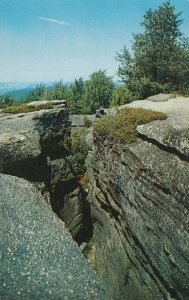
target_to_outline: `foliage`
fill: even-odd
[[[85,86],[84,95],[82,100],[82,104],[83,112],[87,114],[88,113],[94,113],[97,109],[101,107],[105,107],[105,108],[109,106],[113,96],[114,87],[114,83],[112,78],[107,76],[105,71],[99,70],[101,71],[95,72],[93,73],[88,81],[86,81]]]
[[[70,99],[69,108],[72,114],[77,114],[82,112],[82,106],[81,101],[83,97],[84,94],[85,84],[84,80],[81,78],[77,79],[79,80],[75,79],[75,81],[70,86]]]
[[[60,100],[64,99],[67,100],[69,109],[72,114],[89,114],[94,113],[96,109],[101,108],[99,106],[108,107],[112,99],[113,92],[114,88],[114,84],[112,78],[107,76],[105,71],[101,71],[95,72],[91,75],[89,80],[85,81],[81,78],[77,79],[70,85],[64,84],[63,81],[55,82],[54,86],[50,89],[47,89],[43,84],[37,85],[35,89],[29,92],[26,97],[25,102],[37,101],[46,99],[47,100]]]
[[[17,105],[13,105],[9,107],[4,108],[3,111],[3,112],[8,113],[16,114],[21,113],[26,113],[40,110],[45,109],[52,109],[53,107],[53,105],[51,103],[43,104],[36,106],[30,106],[25,103],[24,103]]]
[[[75,155],[76,160],[77,164],[77,173],[82,174],[86,171],[86,167],[85,162],[88,152],[88,145],[85,139],[86,131],[83,129],[82,129],[75,131],[72,135],[71,140],[72,150]]]
[[[30,91],[26,94],[25,101],[26,102],[30,102],[35,101],[44,100],[45,96],[46,89],[45,85],[41,83],[42,84],[37,85],[36,88],[31,91]]]
[[[2,98],[0,98],[0,109],[10,106],[14,103],[14,101],[10,96],[6,96]]]
[[[180,89],[189,85],[189,43],[188,39],[184,38],[180,30],[180,26],[182,22],[180,18],[181,13],[176,13],[174,6],[170,5],[170,1],[166,1],[156,10],[152,11],[151,9],[146,12],[142,25],[144,29],[143,33],[133,35],[132,53],[129,52],[125,46],[121,52],[117,54],[117,59],[120,63],[118,71],[118,74],[126,84],[128,88],[136,97],[141,98],[148,96],[160,91],[168,91],[176,89],[174,88]]]
[[[88,145],[85,139],[86,134],[86,130],[83,128],[81,128],[73,133],[71,137],[65,137],[64,140],[59,143],[60,145],[63,149],[65,152],[65,150],[74,154],[76,162],[75,173],[79,175],[81,175],[85,173],[86,169],[85,161],[88,153]]]
[[[131,261],[127,261],[123,267],[123,271],[126,277],[128,277],[129,273],[130,272],[132,268],[132,264]]]
[[[130,103],[132,100],[132,95],[131,93],[126,86],[127,85],[123,85],[121,86],[114,91],[113,95],[113,99],[111,103],[111,105],[112,107],[117,106],[124,105],[122,104]]]
[[[52,90],[46,91],[46,99],[49,100],[65,100],[69,101],[70,95],[69,87],[66,83],[65,85],[62,80],[59,81],[54,83]]]
[[[115,116],[104,117],[96,122],[95,127],[95,131],[105,138],[107,138],[112,141],[118,143],[124,144],[125,143],[132,143],[136,141],[138,137],[138,134],[136,129],[138,125],[145,124],[150,122],[154,120],[162,120],[166,118],[166,114],[159,112],[155,112],[150,110],[140,109],[128,108],[124,108],[119,111]]]
[[[84,127],[89,128],[92,126],[92,122],[90,118],[86,116],[85,115],[83,120],[84,124]]]

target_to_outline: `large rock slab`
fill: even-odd
[[[166,112],[167,116],[167,119],[163,121],[157,121],[144,125],[139,126],[137,129],[140,135],[150,140],[151,139],[159,144],[168,148],[172,148],[169,151],[176,152],[182,156],[189,157],[189,98],[174,98],[166,102],[160,103],[162,102],[155,103],[147,100],[139,101],[135,101],[128,105],[128,107],[150,109],[156,111]]]
[[[41,299],[71,300],[106,299],[104,291],[101,284],[84,257],[80,252],[76,244],[72,239],[64,224],[51,210],[46,203],[39,191],[30,183],[25,180],[7,175],[0,175],[0,247],[1,251],[0,280],[0,298],[4,300],[16,299],[14,300],[26,299],[30,300]]]
[[[125,145],[112,144],[105,141],[95,131],[94,140],[94,146],[88,157],[89,173],[91,181],[91,193],[92,217],[94,221],[94,238],[96,249],[96,268],[115,299],[130,299],[135,300],[142,299],[151,300],[174,299],[189,300],[189,175],[189,161],[188,148],[189,142],[187,133],[189,126],[189,98],[176,98],[166,102],[136,101],[128,105],[128,107],[139,107],[166,112],[168,117],[166,121],[158,121],[138,127],[139,138],[136,143]]]
[[[11,165],[26,161],[26,166],[28,160],[34,160],[46,157],[47,156],[54,156],[58,151],[58,141],[64,138],[64,136],[69,134],[71,128],[67,109],[64,104],[60,108],[58,103],[58,107],[54,106],[54,108],[49,110],[42,110],[29,113],[24,113],[5,117],[0,119],[0,172],[11,174]],[[17,175],[15,172],[13,175]]]

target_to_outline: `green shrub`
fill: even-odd
[[[14,101],[10,96],[6,96],[2,98],[0,98],[0,109],[5,108],[9,106],[13,105]]]
[[[116,143],[131,143],[136,141],[138,137],[138,134],[136,129],[138,125],[145,124],[150,122],[154,120],[162,120],[166,119],[166,114],[159,112],[155,112],[150,110],[140,109],[128,108],[124,108],[119,111],[115,116],[110,116],[101,118],[95,125],[95,131],[99,133],[102,136]]]
[[[72,153],[75,157],[76,162],[75,171],[76,175],[80,175],[84,174],[86,170],[86,166],[85,162],[88,152],[88,145],[85,139],[86,132],[84,128],[81,128],[73,133],[71,137],[65,137],[64,140],[59,143],[63,150]]]
[[[86,128],[90,128],[92,126],[92,122],[89,117],[85,116],[84,115],[83,123],[84,121],[84,125]]]
[[[53,107],[54,106],[50,103],[37,105],[38,106],[30,106],[25,103],[21,103],[23,104],[15,105],[14,105],[7,107],[3,109],[3,112],[8,113],[16,114],[21,113],[26,113],[40,110],[45,109],[52,109]]]
[[[129,273],[130,272],[132,268],[132,264],[131,261],[127,261],[123,267],[123,271],[126,277],[128,277]]]
[[[86,166],[85,162],[88,152],[88,145],[85,139],[86,131],[83,129],[79,129],[73,133],[71,139],[71,143],[72,151],[75,155],[77,165],[76,169],[76,173],[81,174],[85,173],[86,170]]]
[[[155,82],[151,81],[151,79],[146,77],[143,77],[139,79],[133,79],[135,78],[130,79],[127,84],[128,85],[128,89],[130,92],[130,100],[133,100],[144,99],[150,96],[161,93],[166,92],[170,92],[174,89],[173,88],[169,83],[162,84]]]
[[[112,107],[117,106],[124,105],[122,104],[130,103],[132,98],[132,94],[131,93],[126,86],[127,85],[124,85],[115,90],[113,95],[113,99],[111,103],[111,105]]]

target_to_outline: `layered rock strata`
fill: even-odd
[[[166,112],[169,117],[164,121],[158,121],[138,127],[139,138],[137,142],[129,145],[117,145],[103,139],[99,134],[95,133],[94,138],[94,146],[88,158],[88,170],[90,174],[92,191],[90,197],[92,201],[92,216],[94,224],[94,236],[96,247],[96,268],[115,299],[189,299],[189,171],[189,156],[188,152],[189,138],[189,99],[172,99],[168,101],[155,103],[149,100],[132,102],[129,106],[146,108]]]
[[[74,157],[67,152],[60,146],[60,142],[64,140],[65,137],[69,137],[71,133],[71,123],[66,103],[64,100],[49,101],[45,101],[30,102],[28,106],[37,106],[49,103],[53,105],[53,108],[48,110],[41,110],[28,113],[22,113],[15,115],[3,116],[0,120],[0,173],[8,174],[27,179],[35,185],[43,194],[48,202],[52,205],[53,209],[66,224],[71,233],[76,240],[82,241],[85,231],[89,234],[91,227],[87,224],[89,220],[88,205],[85,200],[85,193],[79,184],[74,171],[75,162]]]
[[[90,215],[88,211],[89,207],[85,200],[85,193],[78,183],[74,170],[74,156],[69,154],[60,146],[60,142],[71,134],[71,124],[65,101],[52,101],[53,109],[5,116],[1,113],[0,124],[0,225],[1,230],[0,241],[1,256],[0,277],[0,299],[13,299],[17,300],[24,299],[63,299],[67,300],[82,299],[106,299],[105,292],[99,280],[82,254],[66,228],[67,227],[74,238],[80,240],[91,225],[89,221]],[[30,104],[36,106],[47,103],[44,101]],[[62,221],[52,212],[52,208],[62,220],[66,223],[66,227]]]

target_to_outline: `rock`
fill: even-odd
[[[139,126],[140,139],[135,143],[127,145],[118,145],[106,142],[95,132],[94,139],[94,148],[88,157],[89,173],[92,189],[91,197],[92,215],[94,222],[94,237],[96,248],[96,268],[101,277],[115,299],[189,299],[189,237],[188,233],[189,215],[189,163],[188,146],[189,142],[187,133],[189,128],[189,98],[177,98],[161,103],[157,103],[146,100],[133,102],[127,107],[141,107],[166,112],[169,117],[164,121],[156,121],[149,124]]]
[[[0,224],[1,232],[0,239],[1,259],[0,272],[1,276],[0,285],[0,298],[4,300],[37,299],[66,299],[70,300],[107,299],[101,283],[81,253],[62,222],[56,216],[48,206],[39,191],[30,183],[25,180],[6,175],[0,175]]]
[[[73,128],[75,127],[77,128],[86,126],[85,125],[85,118],[89,118],[88,119],[93,122],[95,121],[95,115],[70,115],[70,120]]]
[[[165,147],[170,148],[170,151],[176,152],[182,156],[189,157],[189,98],[175,98],[163,103],[151,103],[147,100],[141,101],[136,101],[128,105],[128,107],[133,107],[137,108],[137,107],[165,112],[167,115],[167,120],[161,121],[156,121],[149,124],[138,126],[137,129],[140,135],[147,139],[152,140],[157,143],[161,146]]]
[[[75,162],[72,156],[68,156],[63,159],[59,159],[51,161],[51,204],[53,209],[58,215],[65,223],[70,232],[74,238],[79,244],[91,237],[92,231],[92,223],[89,204],[86,200],[87,194],[79,183],[78,175],[75,172]]]
[[[161,94],[154,95],[147,98],[147,100],[154,102],[162,102],[167,101],[175,96],[173,94],[169,94],[159,93]]]
[[[96,110],[95,116],[97,117],[95,118],[100,118],[106,115],[105,109],[103,108],[99,108],[101,109]]]
[[[36,107],[41,105],[50,104],[54,106],[54,108],[62,108],[67,107],[67,101],[65,100],[54,100],[50,101],[46,100],[42,100],[40,101],[33,101],[26,104],[29,106],[36,106]]]
[[[28,113],[9,116],[0,119],[0,171],[2,172],[11,174],[11,164],[17,164],[28,160],[32,161],[32,159],[39,159],[43,156],[52,156],[57,154],[55,152],[59,150],[58,141],[64,138],[64,136],[69,134],[70,130],[70,122],[68,119],[68,114],[67,109],[63,108],[57,109],[45,110]],[[13,170],[13,175],[18,175],[14,172]]]
[[[71,133],[71,124],[65,100],[43,101],[32,102],[27,105],[39,105],[49,103],[54,105],[54,109],[36,111],[34,112],[8,116],[0,119],[0,172],[24,178],[32,182],[43,194],[47,202],[51,204],[53,209],[66,224],[73,236],[78,242],[88,237],[91,230],[91,225],[89,204],[85,201],[86,193],[79,184],[75,170],[75,163],[74,156],[64,149],[59,143],[66,137],[69,137]],[[89,220],[90,224],[86,225]]]

